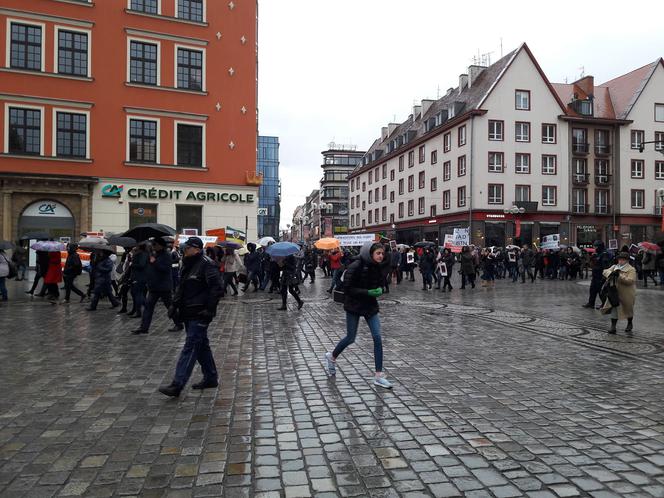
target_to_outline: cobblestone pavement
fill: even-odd
[[[137,322],[116,314],[103,302],[96,313],[86,313],[80,304],[60,305],[23,297],[24,284],[10,282],[11,301],[0,306],[0,496],[275,496],[497,496],[664,496],[664,293],[657,289],[638,291],[634,335],[606,335],[607,319],[582,307],[589,288],[571,282],[497,283],[495,288],[447,292],[421,291],[419,283],[402,283],[381,299],[386,372],[395,389],[384,391],[371,384],[373,360],[371,339],[364,324],[357,340],[338,361],[337,379],[326,376],[321,357],[344,333],[344,312],[324,291],[329,279],[303,285],[304,309],[278,312],[276,299],[262,293],[224,299],[209,334],[222,379],[219,389],[200,392],[186,388],[179,399],[169,399],[157,392],[158,385],[169,382],[184,335],[169,332],[164,310],[158,308],[150,335],[137,337],[128,333]]]

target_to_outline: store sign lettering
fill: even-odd
[[[130,188],[127,192],[128,197],[135,199],[182,200],[208,202],[254,203],[254,194],[240,193],[216,192],[188,191],[185,196],[185,191],[179,190],[168,190],[152,188],[148,189],[142,188]]]
[[[102,187],[102,197],[106,197],[117,198],[121,197],[121,194],[123,190],[124,185],[113,185],[109,184]]]

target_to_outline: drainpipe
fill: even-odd
[[[471,116],[471,138],[470,149],[469,182],[469,195],[467,195],[468,200],[469,214],[469,241],[472,245],[473,242],[472,237],[472,212],[473,190],[472,192],[473,184],[474,156],[474,124],[475,116]]]

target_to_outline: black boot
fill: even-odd
[[[286,297],[282,298],[282,306],[277,310],[287,310],[286,301]]]
[[[616,327],[618,320],[616,319],[611,319],[611,327],[608,332],[608,333],[612,334],[616,334],[617,330]]]
[[[304,303],[305,302],[301,299],[298,299],[298,310],[301,309]]]
[[[625,332],[631,332],[633,329],[633,318],[628,318],[628,322],[626,327]]]

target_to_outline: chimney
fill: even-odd
[[[391,136],[394,131],[400,126],[398,123],[389,123],[388,126],[388,136]]]
[[[586,95],[590,96],[594,95],[594,77],[589,75],[577,81],[576,84]]]
[[[413,118],[415,119],[421,114],[422,110],[422,106],[420,105],[417,105],[413,106]]]
[[[461,74],[459,77],[459,95],[468,85],[468,75],[466,74]]]
[[[469,77],[468,84],[469,88],[472,87],[473,82],[475,82],[477,78],[482,72],[485,68],[484,66],[474,65],[472,65],[468,67],[468,73]]]
[[[381,141],[384,141],[388,136],[388,127],[382,127],[381,130]]]
[[[424,116],[427,112],[431,106],[434,102],[433,100],[426,99],[421,101],[422,115]]]
[[[447,89],[446,96],[448,96],[452,94],[454,90],[455,89],[451,87]]]

